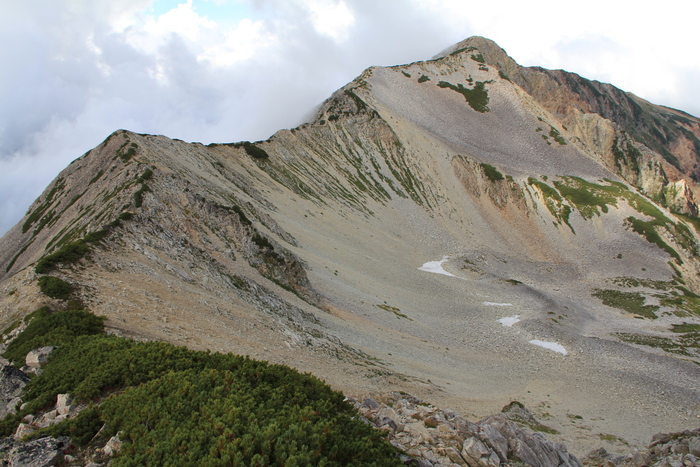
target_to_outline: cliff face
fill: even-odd
[[[592,81],[562,70],[548,70],[537,67],[521,67],[493,42],[487,39],[476,37],[465,40],[446,51],[452,51],[476,46],[482,54],[486,63],[495,67],[506,77],[523,89],[567,127],[575,142],[602,157],[607,168],[647,194],[678,212],[697,215],[695,196],[698,192],[698,178],[700,174],[700,120],[684,112],[652,104],[609,84]],[[674,184],[682,180],[687,188],[679,200]]]
[[[56,306],[84,306],[107,319],[112,332],[252,355],[311,371],[352,395],[387,389],[405,390],[474,415],[486,415],[515,398],[550,415],[562,438],[580,448],[599,446],[599,433],[639,444],[656,432],[683,429],[698,411],[697,335],[700,324],[700,269],[695,201],[698,119],[639,100],[609,85],[588,81],[567,72],[520,67],[492,42],[473,37],[431,60],[389,68],[373,67],[327,99],[311,122],[257,143],[201,145],[120,130],[64,170],[30,208],[24,219],[0,240],[0,304],[6,323],[48,302]],[[44,276],[56,277],[73,288],[67,298],[50,298],[38,286]]]

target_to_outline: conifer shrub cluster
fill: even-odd
[[[486,176],[491,182],[499,181],[504,179],[504,175],[493,166],[485,163],[481,163],[480,165]]]
[[[264,150],[256,146],[255,144],[246,141],[242,143],[242,144],[245,151],[248,155],[254,158],[259,159],[265,159],[269,158],[268,153]]]
[[[86,311],[56,312],[43,308],[34,313],[26,330],[9,346],[5,356],[17,360],[33,347],[52,345],[57,347],[40,375],[31,380],[23,396],[24,409],[0,421],[0,437],[11,434],[24,415],[52,408],[58,394],[71,393],[78,402],[87,402],[91,405],[76,417],[36,432],[33,436],[68,435],[80,447],[118,433],[124,445],[110,465],[119,466],[157,465],[327,465],[400,465],[395,450],[377,430],[359,420],[358,414],[339,392],[333,390],[312,375],[302,374],[286,366],[270,364],[235,355],[196,351],[160,342],[137,342],[103,333],[103,320]]]
[[[68,299],[74,288],[68,283],[59,278],[51,276],[43,276],[38,279],[39,287],[42,293],[52,298],[64,300]]]
[[[90,248],[88,243],[81,239],[77,241],[67,244],[54,253],[43,257],[38,261],[35,267],[35,272],[38,274],[46,274],[55,268],[60,264],[72,264],[77,262],[85,256],[89,252]]]

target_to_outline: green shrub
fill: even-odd
[[[142,206],[143,198],[143,194],[147,192],[151,192],[151,190],[149,186],[144,183],[142,183],[140,188],[134,193],[134,206],[138,208]]]
[[[54,253],[43,257],[39,260],[35,267],[35,272],[38,274],[46,274],[55,268],[60,264],[66,265],[69,264],[74,264],[84,257],[90,250],[89,244],[82,240],[78,240],[78,241],[67,244]]]
[[[25,414],[50,407],[55,401],[57,393],[72,393],[78,401],[95,400],[94,405],[75,418],[42,430],[41,434],[70,435],[77,446],[84,446],[105,423],[107,435],[122,432],[123,447],[111,463],[116,466],[166,465],[401,465],[395,457],[396,450],[373,428],[360,420],[352,406],[344,401],[344,397],[314,377],[280,365],[273,365],[230,354],[213,354],[156,342],[140,343],[104,334],[75,336],[64,326],[59,326],[45,345],[58,345],[42,373],[31,381],[23,399],[27,404],[21,412],[0,422],[0,434],[11,433]],[[59,315],[44,310],[42,314],[37,314],[27,329],[35,335],[39,325],[49,325],[48,320]],[[70,345],[61,345],[71,338]],[[110,397],[97,399],[112,392]]]
[[[561,145],[567,145],[566,141],[561,135],[554,127],[550,126],[550,130],[549,134],[555,141]]]
[[[256,244],[259,248],[263,249],[267,248],[274,251],[274,247],[266,237],[262,236],[258,233],[255,233],[251,239],[252,242]]]
[[[421,75],[418,79],[418,83],[422,83],[430,80],[430,78],[426,75]]]
[[[52,276],[41,276],[37,282],[42,293],[52,298],[64,300],[68,298],[74,288],[68,283],[59,278]]]
[[[251,143],[246,141],[242,143],[244,149],[247,154],[252,157],[258,159],[266,159],[270,157],[267,152]]]
[[[138,176],[137,182],[139,182],[141,183],[152,178],[153,172],[150,168],[147,168],[144,172],[139,178]]]
[[[83,241],[84,241],[88,243],[94,243],[98,242],[102,240],[108,236],[108,232],[107,231],[102,229],[98,231],[89,233],[83,237]]]
[[[503,180],[504,178],[503,174],[499,171],[493,166],[488,164],[484,163],[480,164],[483,171],[487,178],[492,182]]]
[[[113,461],[113,466],[159,465],[401,465],[394,456],[394,449],[369,426],[356,419],[354,411],[343,399],[341,394],[330,390],[312,376],[299,374],[281,366],[267,366],[252,378],[235,370],[206,369],[171,373],[138,387],[132,388],[103,403],[103,417],[112,431],[120,430],[125,441],[118,456]]]
[[[34,348],[51,345],[56,346],[72,341],[76,336],[96,334],[103,332],[103,318],[98,317],[87,311],[81,310],[58,311],[54,313],[47,307],[42,307],[24,319],[29,321],[27,328],[7,346],[3,356],[11,361],[23,362],[27,353]]]

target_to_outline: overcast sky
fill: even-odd
[[[424,59],[473,34],[493,39],[520,64],[566,69],[592,79],[608,82],[649,100],[700,115],[700,60],[696,0],[667,0],[660,4],[617,0],[468,2],[459,0],[0,0],[0,203],[0,236],[19,221],[33,200],[66,165],[120,128],[206,143],[265,139],[279,129],[295,127],[314,107],[369,66],[401,64]]]

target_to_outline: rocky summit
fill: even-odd
[[[88,310],[104,318],[107,332],[139,341],[163,341],[195,349],[244,355],[310,372],[357,401],[387,393],[414,394],[396,407],[357,407],[375,417],[384,409],[395,444],[426,453],[400,439],[411,424],[386,414],[420,414],[421,445],[435,446],[434,430],[460,434],[460,442],[436,447],[430,456],[461,465],[499,465],[520,448],[520,463],[535,465],[547,456],[575,466],[593,449],[589,462],[631,462],[630,451],[645,449],[654,433],[688,433],[684,447],[657,462],[681,462],[696,446],[700,412],[700,222],[696,198],[700,193],[700,120],[681,111],[655,105],[615,87],[563,71],[521,67],[491,40],[473,36],[425,61],[391,67],[372,67],[328,98],[307,124],[278,132],[265,141],[205,145],[119,130],[68,166],[34,202],[23,219],[0,240],[0,317],[13,336],[24,326],[23,318],[39,308]],[[515,400],[534,418],[526,433],[505,414],[484,419]],[[453,409],[430,422],[417,400]],[[650,465],[660,454],[646,450],[636,465]],[[501,442],[504,432],[521,441]],[[20,392],[24,377],[12,380]]]

